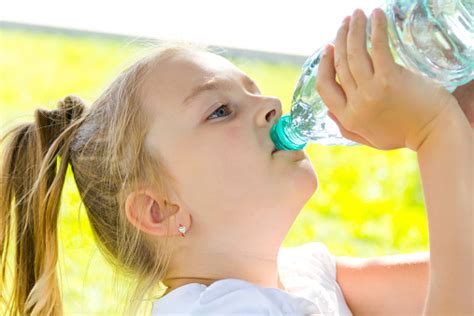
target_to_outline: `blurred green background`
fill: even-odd
[[[337,147],[310,144],[306,149],[318,176],[319,186],[296,220],[282,246],[289,247],[312,241],[324,242],[334,255],[367,257],[429,250],[428,243],[428,229],[424,206],[423,195],[415,153],[407,149],[382,151],[363,146]],[[71,93],[80,95],[89,105],[106,86],[142,48],[133,42],[95,36],[72,36],[58,33],[8,29],[0,29],[0,134],[18,123],[33,120],[33,111],[38,107],[55,108],[58,100]],[[84,209],[80,207],[79,196],[69,169],[63,194],[59,225],[60,266],[66,315],[110,315],[117,306],[125,303],[112,292],[111,272],[95,246]],[[293,90],[301,65],[291,64],[278,64],[257,60],[229,58],[257,82],[263,94],[278,96],[284,105],[283,112],[288,112]],[[148,313],[152,305],[147,304],[144,310]]]

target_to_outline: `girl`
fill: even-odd
[[[402,295],[415,282],[425,282],[408,267],[374,273],[380,266],[338,262],[336,279],[336,260],[320,242],[287,249],[279,248],[298,213],[317,188],[317,176],[304,151],[275,151],[268,132],[282,114],[280,101],[274,97],[261,95],[253,80],[223,57],[201,50],[185,47],[169,47],[142,59],[124,71],[87,110],[79,97],[67,96],[56,110],[37,109],[34,123],[20,125],[9,132],[2,165],[0,250],[5,254],[12,242],[16,247],[14,284],[9,314],[60,315],[62,311],[56,268],[58,253],[56,235],[60,196],[68,163],[71,168],[100,249],[119,270],[137,277],[136,291],[125,314],[134,316],[143,296],[160,282],[167,286],[166,292],[153,303],[153,315],[230,315],[347,315],[363,313],[422,313],[457,314],[472,311],[472,209],[470,205],[473,142],[469,125],[454,96],[442,87],[395,64],[388,48],[385,17],[380,10],[374,11],[373,52],[370,57],[365,47],[365,14],[358,9],[342,25],[337,35],[335,47],[329,47],[321,63],[316,86],[345,137],[379,149],[409,148],[417,152],[424,187],[429,223],[431,259],[426,303],[423,296]],[[10,225],[17,233],[16,240],[9,240]],[[5,276],[6,254],[2,256],[2,280]],[[395,305],[390,294],[403,293]]]

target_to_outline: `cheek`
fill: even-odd
[[[252,155],[255,155],[255,143],[256,145],[255,135],[251,135],[249,127],[244,127],[238,120],[234,120],[234,122],[220,122],[207,128],[199,137],[202,144],[202,156],[210,157],[214,162],[219,163],[228,170],[231,167],[237,167],[242,163],[246,164],[248,160],[252,159]]]
[[[203,145],[199,150],[200,157],[206,157],[201,166],[202,172],[211,176],[219,185],[225,183],[234,183],[236,185],[241,181],[248,178],[247,174],[251,170],[259,168],[257,157],[255,136],[249,135],[248,128],[246,130],[237,124],[229,125],[225,128],[221,128],[204,137],[206,145]]]
[[[255,187],[260,187],[260,191],[266,187],[265,183],[266,179],[264,173],[265,168],[262,164],[263,150],[258,147],[255,137],[249,134],[249,128],[245,129],[240,126],[230,124],[225,128],[216,128],[200,135],[195,135],[194,141],[190,139],[181,145],[180,150],[176,152],[176,162],[173,168],[179,173],[178,179],[182,180],[186,191],[204,204],[206,199],[216,201],[216,196],[229,202],[241,201],[246,195],[249,199],[251,193],[255,191]]]

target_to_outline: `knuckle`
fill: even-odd
[[[362,28],[360,24],[356,23],[352,25],[352,27],[348,30],[348,34],[347,36],[349,40],[355,39],[357,37],[360,32],[361,34]]]
[[[385,13],[382,12],[382,16],[384,17],[377,19],[375,19],[375,26],[376,30],[384,31],[386,26],[386,22]]]
[[[367,87],[363,90],[362,97],[364,98],[364,102],[365,102],[372,105],[377,104],[384,101],[384,96],[386,96],[389,89],[388,86],[384,86],[384,85],[386,81],[385,79],[381,80],[384,82],[383,84],[376,79],[376,81],[372,83]]]
[[[399,67],[397,65],[393,60],[389,54],[385,55],[383,55],[379,57],[377,65],[376,78],[380,78],[383,87],[388,86],[389,83],[393,81],[393,76],[398,75],[397,72],[399,71]],[[389,79],[392,78],[392,80]]]
[[[371,43],[373,50],[379,50],[383,45],[384,41],[380,38],[376,36],[375,36],[371,38]]]
[[[371,45],[376,48],[378,48],[385,47],[387,43],[385,38],[384,35],[379,32],[377,32],[371,36]]]
[[[378,81],[379,88],[382,92],[386,92],[386,91],[390,90],[391,86],[391,82],[392,82],[389,78],[389,76],[384,75],[379,77],[377,81]]]
[[[393,80],[391,80],[389,75],[380,75],[375,78],[375,81],[362,89],[361,95],[365,103],[370,104],[377,104],[383,101],[384,97],[390,94],[393,89]]]
[[[377,104],[380,99],[378,91],[372,90],[364,90],[364,92],[362,94],[363,100],[364,98],[364,103],[371,104]]]
[[[357,59],[359,55],[360,55],[358,50],[356,49],[352,49],[347,52],[347,58],[348,62],[357,62]]]

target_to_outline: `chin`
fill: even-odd
[[[298,162],[299,166],[292,176],[289,184],[290,186],[289,191],[304,205],[312,196],[317,190],[318,186],[318,180],[317,175],[309,159],[305,159]]]

